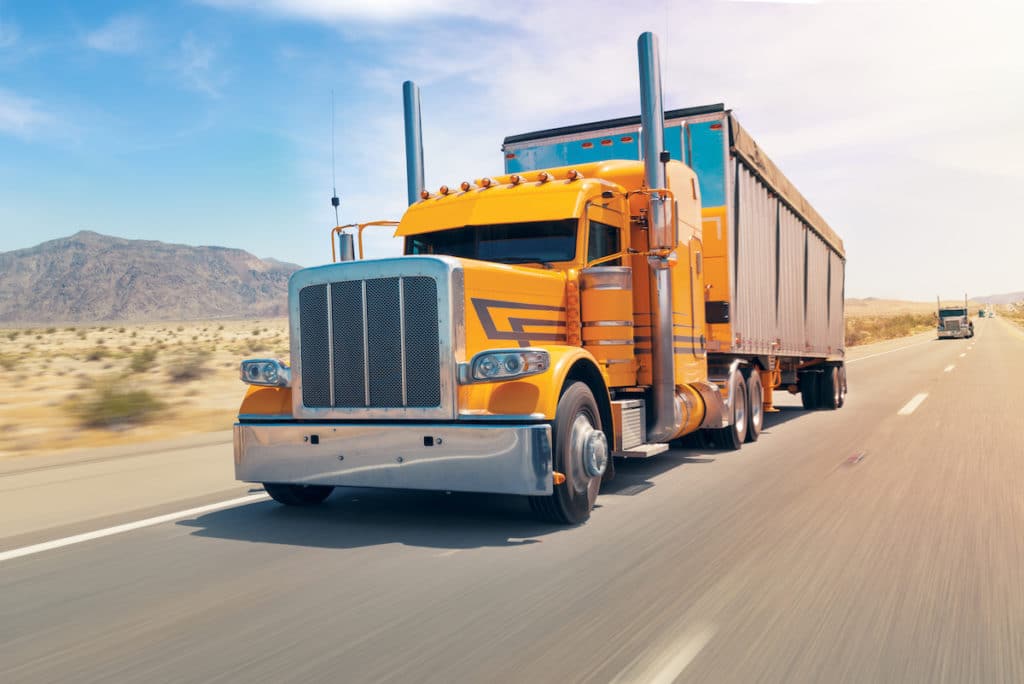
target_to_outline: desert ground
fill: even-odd
[[[137,324],[77,325],[0,329],[0,369],[6,376],[7,391],[0,398],[0,458],[13,458],[80,448],[170,439],[183,435],[230,429],[245,388],[237,373],[240,359],[265,356],[288,358],[287,319],[280,319]]]

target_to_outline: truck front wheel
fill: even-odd
[[[588,519],[597,497],[603,475],[611,458],[606,436],[603,431],[597,403],[589,387],[581,382],[575,382],[566,389],[559,400],[552,432],[553,438],[553,469],[566,477],[562,484],[555,485],[550,496],[529,496],[531,509],[542,518],[551,522],[573,525],[583,523]]]
[[[271,498],[279,503],[290,506],[310,506],[322,503],[332,492],[335,487],[320,485],[306,485],[275,483],[264,483],[264,488]]]

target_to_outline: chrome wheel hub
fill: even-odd
[[[584,415],[578,415],[573,424],[571,442],[572,447],[571,456],[574,461],[582,464],[582,468],[587,477],[599,477],[603,475],[607,467],[609,456],[609,451],[606,437],[603,431],[594,428],[589,419]]]

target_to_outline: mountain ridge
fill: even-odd
[[[0,253],[0,323],[129,322],[218,318],[250,318],[280,316],[287,314],[287,285],[290,274],[302,267],[270,259],[261,259],[242,249],[216,246],[195,246],[151,240],[134,240],[84,230],[67,237],[52,239],[31,247]]]

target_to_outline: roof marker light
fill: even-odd
[[[420,198],[424,200],[428,199],[430,196],[430,192],[425,189],[420,192]]]
[[[633,142],[633,137],[631,136],[624,136],[620,138],[620,142],[624,143],[628,143]]]
[[[613,144],[613,140],[611,139],[602,139],[599,143],[603,146],[609,146]]]
[[[445,196],[449,194],[450,190],[448,186],[446,185],[442,185],[439,189],[439,193],[443,196]]]
[[[585,149],[589,149],[594,147],[594,146],[593,142],[588,141],[582,143],[582,147]]]
[[[510,183],[513,185],[517,185],[523,180],[521,176],[517,174],[512,174],[509,178]]]
[[[552,177],[548,172],[543,171],[538,174],[538,181],[542,183],[549,181]]]
[[[471,187],[471,183],[467,181],[463,181],[460,186],[461,190],[465,192],[469,191]]]
[[[488,177],[484,177],[479,181],[479,185],[484,188],[488,188],[496,183],[494,180]]]
[[[567,174],[567,178],[571,181],[577,180],[583,178],[582,174],[575,169],[571,169]]]

